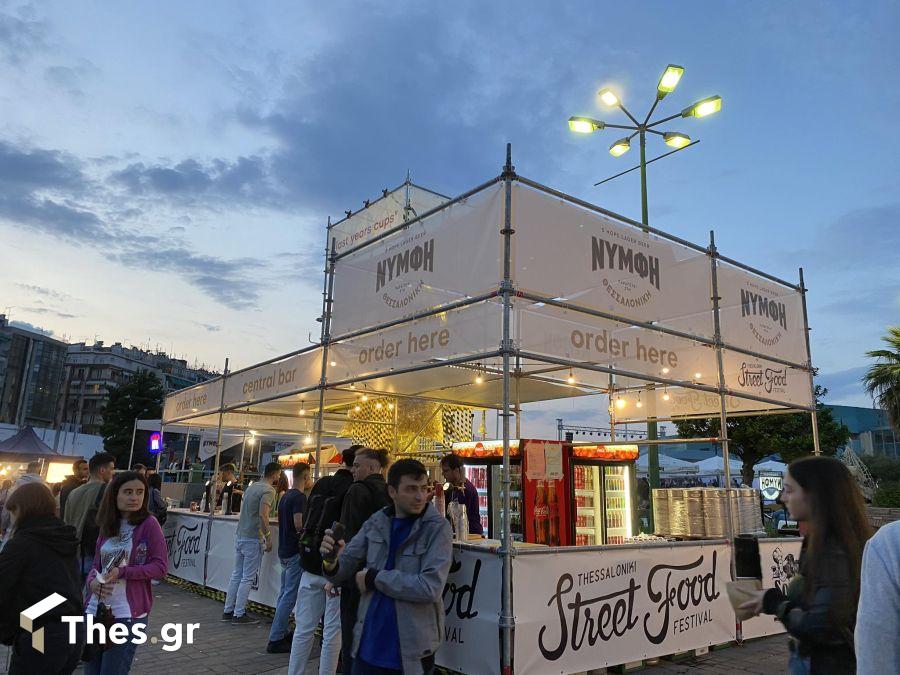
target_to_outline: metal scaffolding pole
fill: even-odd
[[[325,393],[327,380],[328,354],[328,349],[330,338],[330,328],[332,309],[332,300],[335,266],[335,253],[336,239],[332,237],[326,266],[325,283],[323,294],[323,304],[321,341],[322,353],[321,374],[319,388],[319,402],[316,420],[316,443],[314,477],[316,479],[320,478],[321,454],[324,415]],[[330,219],[329,221],[329,235],[330,233]]]
[[[515,623],[513,611],[512,578],[512,541],[510,529],[510,490],[511,486],[510,455],[510,355],[512,348],[510,337],[511,299],[512,284],[511,275],[511,237],[514,232],[511,221],[512,195],[512,182],[515,178],[514,168],[511,162],[511,144],[506,145],[506,161],[501,178],[504,182],[505,194],[504,227],[501,231],[504,243],[503,258],[503,280],[501,286],[501,292],[503,305],[502,320],[502,337],[501,348],[503,368],[502,396],[503,400],[502,413],[503,462],[502,467],[502,539],[500,553],[502,561],[502,588],[500,622],[502,637],[502,658],[501,662],[503,675],[509,675],[512,671],[512,651]]]
[[[807,290],[805,286],[803,269],[802,266],[799,270],[800,289],[802,302],[802,309],[804,325],[804,333],[808,363],[807,364],[812,404],[811,419],[813,442],[813,451],[816,456],[821,455],[817,418],[814,373],[812,364],[810,344],[806,296]]]
[[[727,426],[727,408],[725,378],[721,335],[720,312],[717,273],[717,254],[714,236],[714,232],[710,230],[710,244],[709,251],[711,270],[711,281],[714,327],[714,337],[716,344],[716,352],[720,407],[720,442],[722,447],[723,457],[724,477],[726,492],[726,536],[732,543],[734,538],[734,532],[732,516],[732,504],[730,496],[732,487],[729,458],[729,444]],[[735,561],[732,555],[732,576],[735,571]]]
[[[209,511],[209,515],[207,528],[206,547],[204,558],[204,579],[208,579],[208,565],[209,553],[212,536],[212,525],[218,493],[218,487],[217,482],[219,470],[224,411],[224,405],[226,385],[228,374],[229,359],[226,357],[222,380],[216,447],[216,453],[214,465],[214,471],[211,481],[211,487],[207,504]]]
[[[132,465],[135,441],[136,437],[136,427],[138,419],[137,420],[137,416],[134,421],[133,432],[129,457],[128,468],[130,470]]]

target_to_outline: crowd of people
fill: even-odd
[[[280,591],[266,649],[271,653],[290,653],[289,674],[305,673],[319,624],[323,625],[319,675],[349,674],[434,673],[435,653],[443,641],[443,593],[452,560],[452,533],[445,514],[448,503],[458,501],[477,515],[477,491],[465,478],[460,458],[450,454],[441,460],[445,503],[436,505],[425,465],[411,458],[390,462],[385,451],[356,445],[344,451],[340,470],[313,483],[309,464],[292,465],[290,487],[281,465],[272,461],[240,497],[234,565],[221,620],[237,626],[260,623],[246,608],[251,585],[258,574],[263,554],[276,547],[282,570]],[[166,519],[165,502],[159,494],[159,477],[140,466],[116,473],[114,456],[100,453],[73,465],[73,473],[54,491],[41,479],[38,465],[0,489],[2,549],[0,553],[0,642],[13,645],[9,673],[70,673],[84,659],[86,673],[129,673],[137,646],[133,640],[106,646],[86,644],[83,633],[73,645],[61,617],[82,613],[108,625],[147,626],[153,603],[152,584],[167,575],[168,555],[161,525]],[[872,536],[860,493],[847,467],[833,458],[809,457],[789,465],[781,498],[792,517],[805,525],[799,572],[786,590],[763,590],[742,609],[775,615],[791,636],[790,673],[900,673],[900,522],[885,526]],[[32,633],[20,627],[19,613],[55,592],[62,601],[40,618],[45,652],[31,648]],[[225,509],[237,493],[226,465],[216,501],[208,491],[209,502]],[[274,542],[269,518],[278,517],[278,541]],[[470,528],[477,532],[481,521],[471,519]],[[289,629],[292,611],[296,629]]]

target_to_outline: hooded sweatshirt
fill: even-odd
[[[30,519],[18,525],[0,555],[0,642],[11,644],[17,632],[21,630],[19,613],[55,592],[63,596],[66,601],[43,615],[36,621],[35,629],[60,621],[62,615],[81,615],[81,579],[77,561],[78,541],[73,527],[65,525],[57,516],[43,516]]]

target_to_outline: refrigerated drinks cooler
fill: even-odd
[[[478,492],[480,516],[485,535],[488,539],[501,539],[502,479],[502,441],[479,441],[457,443],[452,446],[452,451],[463,458],[465,465],[464,469],[466,478],[472,482]],[[514,541],[523,541],[521,509],[522,496],[521,475],[521,460],[519,456],[519,440],[510,440],[511,487],[510,494],[510,516],[511,536]]]
[[[571,468],[573,477],[574,539],[576,545],[621,544],[634,533],[632,497],[634,493],[633,470],[629,465],[611,465],[604,463],[573,462]]]
[[[510,440],[511,488],[511,527],[513,539],[552,546],[619,544],[635,534],[635,478],[634,463],[638,455],[638,446],[571,445],[563,441]],[[482,441],[454,444],[453,451],[464,458],[466,476],[478,489],[482,522],[487,538],[501,539],[500,529],[502,452],[502,441]],[[551,466],[549,458],[558,456],[558,465]],[[539,458],[540,468],[535,471],[534,458]],[[545,458],[539,453],[543,448],[548,453]]]

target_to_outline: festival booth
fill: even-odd
[[[701,247],[516,175],[508,157],[503,174],[451,200],[408,184],[329,227],[321,343],[239,371],[181,391],[166,397],[162,422],[243,429],[313,435],[317,442],[315,470],[329,460],[319,448],[325,434],[360,438],[354,426],[395,420],[422,405],[436,406],[430,418],[473,409],[496,409],[503,420],[498,465],[497,540],[454,544],[454,561],[444,595],[447,632],[436,663],[462,673],[569,673],[637,661],[734,641],[736,621],[724,588],[735,569],[731,536],[699,541],[629,541],[609,545],[541,546],[514,541],[511,477],[516,452],[509,420],[526,403],[603,394],[614,425],[696,417],[726,416],[804,411],[815,415],[803,286],[779,279],[722,256],[713,242]],[[186,547],[206,553],[204,583],[217,588],[216,551],[232,545],[217,541],[218,519],[184,514],[170,533],[177,553],[181,520],[200,538]],[[532,448],[530,481],[550,481],[557,467],[557,448],[549,441]],[[260,571],[259,587],[278,583],[277,560]],[[415,447],[397,441],[396,432],[382,443],[400,457]],[[596,450],[611,456],[631,445],[612,440]],[[726,480],[730,475],[727,437],[711,439],[722,447]],[[535,521],[546,506],[535,502],[520,518]],[[637,450],[622,464],[633,471]]]

